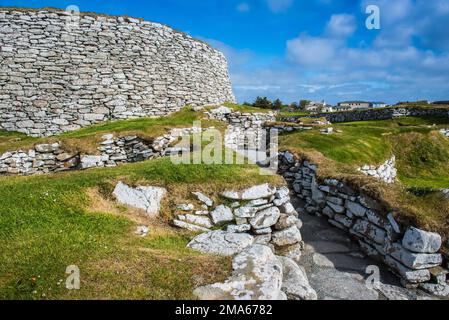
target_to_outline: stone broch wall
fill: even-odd
[[[101,121],[146,116],[162,116],[178,110],[184,106],[216,105],[235,100],[229,79],[226,59],[222,53],[203,43],[163,25],[130,18],[81,15],[78,25],[67,24],[68,13],[53,11],[13,11],[0,8],[0,129],[22,132],[34,136],[48,136],[81,128]]]

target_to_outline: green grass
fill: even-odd
[[[380,165],[394,154],[397,159],[398,178],[403,185],[408,187],[440,189],[449,187],[449,140],[439,133],[438,129],[449,127],[449,119],[434,117],[407,117],[393,120],[352,122],[332,125],[336,132],[331,135],[323,135],[316,129],[309,131],[297,132],[281,136],[280,141],[281,149],[289,149],[298,151],[313,152],[317,151],[326,158],[332,161],[334,165],[326,165],[330,169],[327,173],[344,174],[356,172],[357,168],[366,164],[373,165]]]
[[[231,268],[228,259],[201,255],[185,248],[192,235],[169,227],[166,222],[170,214],[171,202],[164,204],[162,219],[145,221],[150,224],[151,234],[146,238],[140,238],[132,234],[137,226],[135,212],[116,206],[110,198],[111,191],[116,181],[120,180],[132,184],[149,184],[167,187],[171,201],[189,198],[190,191],[197,190],[208,193],[229,188],[237,188],[264,182],[279,182],[276,177],[261,176],[257,167],[250,165],[175,165],[167,158],[113,168],[28,177],[0,177],[0,284],[0,299],[191,299],[194,286],[216,281],[225,277]],[[68,265],[77,265],[81,270],[81,291],[70,291],[65,289],[65,270]],[[92,195],[92,190],[98,190],[102,197]]]

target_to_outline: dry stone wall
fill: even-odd
[[[227,62],[223,54],[204,43],[163,25],[131,18],[81,15],[77,23],[68,23],[71,16],[64,12],[54,11],[19,11],[0,9],[0,129],[22,132],[34,136],[49,136],[76,129],[106,120],[151,116],[163,116],[179,110],[186,105],[199,106],[220,104],[227,101],[231,102],[235,100],[228,75]]]
[[[315,118],[325,118],[332,123],[336,123],[360,121],[386,120],[408,116],[428,116],[449,117],[449,108],[428,107],[424,108],[414,107],[408,107],[406,108],[391,108],[375,109],[355,111],[350,111],[327,113],[322,113],[309,116]],[[288,122],[295,122],[304,117],[305,116],[292,116],[290,117],[286,117],[281,120]]]
[[[384,210],[375,199],[369,197],[354,189],[343,182],[335,179],[327,179],[318,182],[317,173],[317,166],[305,159],[299,160],[288,151],[280,154],[280,164],[279,171],[291,185],[296,195],[306,202],[305,212],[327,218],[330,224],[347,232],[355,239],[367,254],[380,260],[400,276],[405,286],[418,287],[433,294],[439,295],[445,292],[449,293],[449,287],[447,283],[447,275],[449,271],[443,268],[443,257],[440,251],[442,244],[442,237],[438,234],[424,231],[411,226],[400,225],[395,219],[393,214],[385,214]]]

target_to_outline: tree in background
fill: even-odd
[[[300,100],[300,107],[303,111],[307,105],[312,101],[309,100]]]
[[[257,97],[254,103],[253,102],[253,107],[265,109],[269,109],[273,108],[273,103],[266,97]]]
[[[298,103],[294,102],[292,102],[289,106],[290,109],[295,110],[299,108],[298,105]]]
[[[283,106],[283,104],[281,100],[280,99],[276,99],[273,103],[273,108],[276,109],[281,109]]]

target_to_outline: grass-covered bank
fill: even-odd
[[[344,179],[385,200],[387,205],[398,213],[398,218],[445,235],[449,229],[449,203],[437,189],[449,188],[449,140],[437,131],[441,128],[447,128],[449,124],[449,119],[434,117],[407,117],[391,120],[354,122],[331,125],[335,131],[332,135],[322,135],[318,128],[308,131],[296,132],[280,136],[280,149],[293,151],[299,154],[304,154],[319,165],[319,175],[323,177],[336,177]],[[399,182],[394,185],[386,185],[372,178],[364,176],[356,170],[363,165],[380,165],[394,154],[396,157]]]
[[[100,169],[43,176],[23,177],[0,177],[0,298],[9,299],[182,299],[190,299],[194,286],[212,282],[225,277],[231,268],[228,259],[201,255],[185,248],[192,234],[169,227],[167,223],[171,208],[179,199],[188,199],[190,192],[196,190],[209,193],[230,188],[237,188],[264,182],[280,183],[279,177],[261,176],[257,167],[250,165],[173,165],[167,158],[108,169]],[[120,180],[133,184],[148,184],[166,187],[169,191],[168,202],[164,203],[160,219],[150,220],[140,213],[115,204],[110,195],[115,182]],[[81,270],[81,291],[70,291],[65,289],[65,270],[68,265],[77,265]],[[150,224],[150,235],[143,239],[133,234],[138,223]]]
[[[76,152],[93,153],[97,152],[98,144],[101,140],[102,135],[109,133],[113,133],[119,136],[132,135],[137,135],[145,139],[150,140],[163,135],[173,128],[188,128],[193,126],[194,122],[200,121],[203,127],[215,126],[218,130],[227,127],[224,123],[212,120],[204,119],[203,113],[193,111],[191,107],[186,107],[181,110],[166,117],[154,118],[143,118],[128,120],[121,120],[105,122],[94,125],[75,131],[48,138],[33,138],[20,133],[14,132],[0,131],[0,154],[7,151],[22,149],[30,149],[33,145],[41,143],[61,142],[65,150]]]

